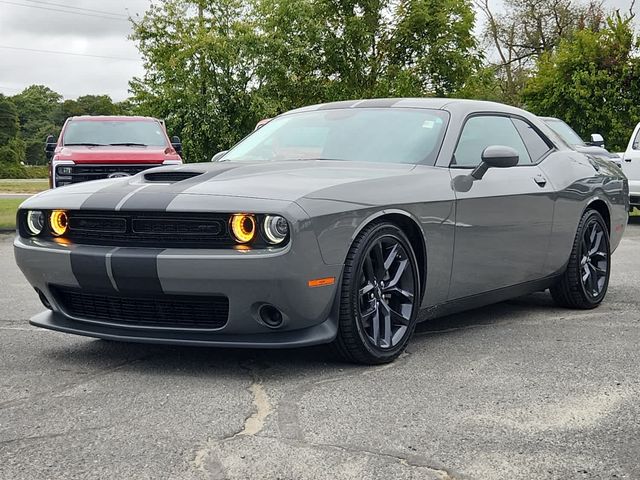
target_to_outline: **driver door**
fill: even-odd
[[[512,286],[543,277],[551,233],[554,205],[554,192],[551,184],[536,164],[552,150],[552,144],[530,124],[523,119],[499,114],[484,114],[469,117],[463,127],[450,168],[451,176],[467,175],[480,163],[483,150],[490,145],[504,145],[515,149],[519,154],[518,166],[507,168],[490,168],[481,180],[476,180],[468,192],[456,192],[456,215],[454,257],[449,295],[451,300]]]

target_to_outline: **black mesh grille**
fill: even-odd
[[[150,182],[165,182],[170,183],[182,181],[202,174],[202,172],[176,171],[170,171],[168,172],[151,172],[144,175],[145,179]]]
[[[82,319],[106,322],[133,327],[160,327],[178,329],[215,329],[223,327],[226,323],[228,318],[229,305],[228,298],[223,296],[199,296],[177,295],[145,296],[119,296],[96,293],[89,293],[78,289],[56,286],[49,287],[57,302],[67,314]]]
[[[630,196],[630,203],[633,205],[640,205],[640,196]]]
[[[77,183],[92,180],[109,178],[110,175],[119,174],[134,175],[147,169],[160,166],[156,164],[133,165],[129,164],[117,165],[105,165],[80,164],[76,165],[63,165],[58,167],[57,176],[61,181],[73,183]],[[61,173],[60,168],[68,168],[71,167],[71,174]]]
[[[69,230],[65,236],[74,243],[86,244],[122,246],[141,246],[155,248],[211,248],[226,247],[235,245],[228,228],[229,214],[163,212],[95,211],[83,210],[68,212],[69,220]]]

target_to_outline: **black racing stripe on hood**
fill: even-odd
[[[78,246],[71,251],[70,257],[72,272],[81,288],[86,290],[103,292],[112,294],[115,290],[109,276],[107,269],[106,254],[108,253],[103,249],[99,249],[89,246]]]
[[[92,210],[101,209],[114,209],[118,204],[126,195],[130,194],[142,186],[139,184],[131,184],[128,178],[126,181],[120,181],[112,185],[109,185],[95,192],[84,201],[80,208]]]
[[[118,208],[121,210],[148,210],[165,211],[171,202],[184,191],[209,179],[238,167],[230,164],[202,174],[192,178],[171,184],[164,185],[157,187],[150,182],[152,186],[148,188],[144,188],[132,195]]]
[[[115,282],[120,292],[127,295],[144,294],[162,294],[163,290],[158,276],[157,261],[158,256],[164,249],[135,249],[123,248],[115,251],[111,256],[111,271]]]

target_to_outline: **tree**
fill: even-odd
[[[165,118],[171,133],[182,136],[185,157],[191,161],[206,161],[215,152],[228,147],[253,128],[257,117],[250,92],[254,78],[255,58],[249,53],[256,38],[244,3],[238,0],[194,1],[171,0],[152,5],[141,21],[135,23],[132,38],[136,41],[145,61],[146,73],[142,79],[135,79],[130,83],[139,112]]]
[[[59,128],[56,124],[55,114],[62,99],[61,95],[42,85],[32,85],[13,97],[12,100],[16,105],[20,121],[20,137],[26,144],[26,162],[32,164],[42,164],[46,163],[43,146],[46,135],[59,133]]]
[[[596,130],[604,134],[610,149],[624,149],[630,134],[630,127],[636,123],[640,117],[640,49],[638,38],[634,36],[631,15],[623,16],[618,12],[607,19],[605,28],[599,30],[583,29],[576,32],[571,39],[562,40],[556,51],[544,54],[540,57],[535,75],[528,83],[523,93],[523,98],[528,109],[537,114],[560,117],[568,123],[584,138]]]
[[[474,17],[470,0],[251,0],[247,2],[236,0],[168,0],[154,4],[141,21],[135,23],[133,36],[145,60],[146,75],[131,82],[134,100],[141,112],[166,118],[169,129],[183,136],[186,157],[191,161],[204,161],[218,150],[227,148],[251,131],[256,121],[294,107],[326,101],[367,97],[449,95],[462,88],[480,64],[472,31]]]
[[[0,94],[0,146],[7,144],[9,140],[17,136],[19,129],[19,120],[16,107],[12,101]]]
[[[586,28],[596,31],[603,27],[605,16],[602,0],[589,0],[589,3],[577,3],[572,0],[505,0],[502,13],[496,13],[491,9],[489,0],[474,0],[476,6],[485,18],[485,26],[481,37],[490,57],[494,59],[490,63],[495,72],[497,85],[500,89],[503,102],[517,105],[521,104],[521,93],[532,69],[540,56],[554,51],[561,41],[572,37],[576,32]]]

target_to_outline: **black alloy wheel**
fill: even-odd
[[[374,223],[364,229],[356,239],[350,250],[345,266],[341,295],[341,310],[338,336],[335,343],[337,349],[346,359],[360,363],[377,364],[390,362],[401,354],[414,330],[420,302],[420,286],[417,261],[411,244],[401,229],[391,223]]]
[[[605,238],[607,233],[601,224],[593,217],[585,228],[582,236],[580,264],[581,266],[581,280],[584,291],[587,295],[597,299],[603,292],[608,280],[609,272],[609,254],[607,246],[608,242]]]
[[[587,210],[583,215],[580,221],[566,270],[557,283],[549,289],[557,304],[568,308],[589,309],[597,307],[605,297],[609,283],[611,255],[608,229],[602,216],[597,210]]]

